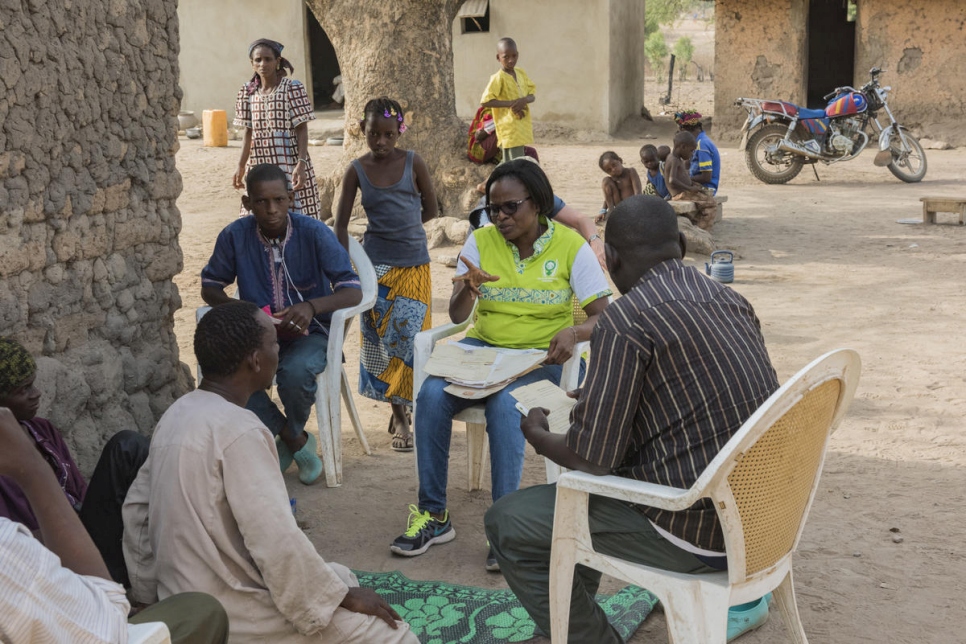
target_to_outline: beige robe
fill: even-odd
[[[377,618],[339,608],[350,586],[359,584],[346,567],[324,561],[294,520],[272,435],[253,413],[211,392],[197,390],[178,399],[160,419],[152,440],[149,455],[124,501],[124,553],[132,585],[132,596],[141,603],[151,603],[180,592],[203,591],[219,599],[229,615],[231,643],[264,642],[291,644],[310,642],[418,642],[403,622],[394,630]]]

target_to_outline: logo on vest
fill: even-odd
[[[551,277],[555,276],[557,271],[558,265],[557,261],[553,259],[547,259],[543,264],[543,272],[545,277]]]

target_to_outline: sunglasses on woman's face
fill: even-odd
[[[495,218],[499,212],[511,217],[516,214],[520,205],[531,198],[529,196],[525,198],[517,201],[508,201],[498,204],[492,203],[485,206],[488,213],[492,218]]]

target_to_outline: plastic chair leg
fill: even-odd
[[[486,438],[485,424],[466,423],[468,458],[468,490],[483,489],[486,459],[488,450]]]
[[[666,596],[663,600],[668,630],[670,644],[691,644],[697,642],[712,644],[726,644],[727,638],[729,589],[725,587],[703,583],[697,580],[693,583],[676,585],[669,588]]]
[[[793,583],[793,576],[790,569],[788,574],[782,582],[773,592],[777,604],[790,640],[796,644],[807,644],[807,639],[803,627],[798,609]]]
[[[365,436],[354,401],[347,373],[343,366],[341,380],[341,393],[352,424],[356,434],[366,454],[372,456],[372,451]]]

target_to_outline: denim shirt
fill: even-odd
[[[217,238],[212,256],[201,272],[202,286],[225,288],[237,280],[239,298],[254,303],[260,307],[269,306],[273,312],[307,300],[330,295],[335,291],[345,288],[361,289],[359,278],[352,268],[348,254],[338,241],[334,233],[321,221],[290,211],[285,237],[271,242],[259,232],[255,216],[243,216],[225,227]],[[321,313],[314,318],[320,323],[311,325],[310,333],[327,334],[331,313]]]

